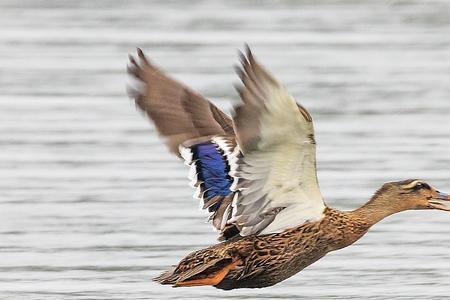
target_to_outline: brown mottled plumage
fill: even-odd
[[[364,235],[371,227],[382,219],[392,214],[409,209],[430,209],[435,208],[428,203],[428,199],[439,199],[448,201],[449,196],[438,192],[421,181],[415,179],[385,184],[374,196],[370,201],[360,208],[353,211],[341,211],[331,208],[326,208],[323,219],[316,222],[309,222],[295,228],[279,233],[257,236],[238,237],[202,250],[195,251],[184,258],[175,269],[165,273],[154,279],[162,284],[180,285],[181,282],[208,276],[219,262],[224,263],[238,260],[242,262],[229,272],[226,277],[214,286],[221,289],[252,288],[259,288],[273,285],[290,277],[324,256],[329,252],[343,248],[352,244]],[[403,188],[412,183],[416,184],[410,189]],[[417,184],[426,186],[423,188],[415,189]],[[186,273],[193,270],[197,270],[186,277]],[[197,271],[198,266],[208,267]],[[443,207],[438,209],[449,210]]]
[[[197,93],[170,78],[148,62],[141,50],[138,50],[139,62],[130,56],[129,73],[143,85],[129,92],[138,105],[154,122],[159,133],[166,138],[170,150],[178,155],[178,147],[198,151],[197,146],[206,147],[208,155],[200,158],[197,152],[188,152],[186,161],[195,168],[194,185],[200,188],[203,207],[211,212],[214,227],[218,229],[224,242],[193,252],[181,260],[177,266],[154,279],[158,282],[176,287],[208,285],[227,290],[239,288],[258,288],[270,286],[289,278],[332,251],[351,245],[360,238],[375,224],[387,216],[406,210],[417,209],[436,209],[450,211],[445,202],[450,200],[450,196],[440,192],[421,180],[412,179],[384,184],[366,204],[353,211],[340,211],[326,206],[321,198],[315,174],[315,144],[311,116],[305,108],[295,102],[287,92],[254,58],[248,48],[247,55],[241,55],[242,68],[237,70],[244,86],[237,88],[243,102],[235,108],[233,120]],[[206,175],[213,177],[212,188],[217,181],[229,190],[229,194],[222,194],[223,187],[210,197],[204,196],[208,191],[205,186]],[[209,168],[208,162],[213,161],[215,169],[203,169],[195,164],[202,159]],[[237,183],[235,187],[228,187],[232,179]],[[221,175],[220,168],[226,168],[226,176]],[[301,176],[300,181],[291,176]]]
[[[296,228],[290,229],[280,233],[257,236],[238,237],[216,245],[191,253],[181,261],[175,270],[166,273],[155,279],[162,284],[171,284],[176,286],[186,278],[181,278],[184,274],[200,265],[216,264],[218,258],[230,262],[234,260],[242,261],[237,267],[230,271],[226,277],[215,286],[220,289],[251,288],[259,288],[273,285],[297,273],[306,267],[324,256],[327,252],[341,248],[355,241],[365,233],[371,225],[364,220],[357,218],[351,218],[349,213],[327,208],[325,212],[325,217],[319,222],[306,223]],[[204,276],[210,272],[203,271],[188,279],[193,279]]]

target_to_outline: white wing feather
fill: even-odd
[[[325,207],[317,181],[316,170],[315,147],[313,124],[310,115],[303,107],[299,106],[288,92],[255,61],[249,50],[246,57],[241,57],[244,71],[239,72],[245,87],[240,92],[243,104],[237,108],[234,118],[237,137],[239,145],[243,153],[238,161],[239,167],[232,175],[238,178],[236,193],[233,202],[233,215],[229,223],[234,223],[239,227],[241,235],[260,234],[279,232],[299,225],[307,221],[317,220],[321,218]]]

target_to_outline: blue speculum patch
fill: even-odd
[[[230,169],[228,164],[223,154],[214,143],[201,143],[191,147],[193,161],[196,163],[197,175],[198,180],[203,181],[205,193],[204,194],[204,202],[216,196],[226,196],[232,193],[230,189],[233,180],[231,176],[228,174]],[[214,211],[220,206],[220,202],[209,208],[209,211]]]

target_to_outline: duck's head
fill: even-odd
[[[416,209],[435,209],[447,211],[450,211],[450,195],[441,192],[422,180],[416,179],[410,179],[402,181],[386,183],[379,191],[377,191],[376,198],[383,199],[384,204],[392,207],[397,211]]]

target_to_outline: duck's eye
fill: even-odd
[[[430,189],[430,186],[428,184],[419,182],[419,183],[416,184],[414,188],[414,189],[418,190],[419,189]]]

